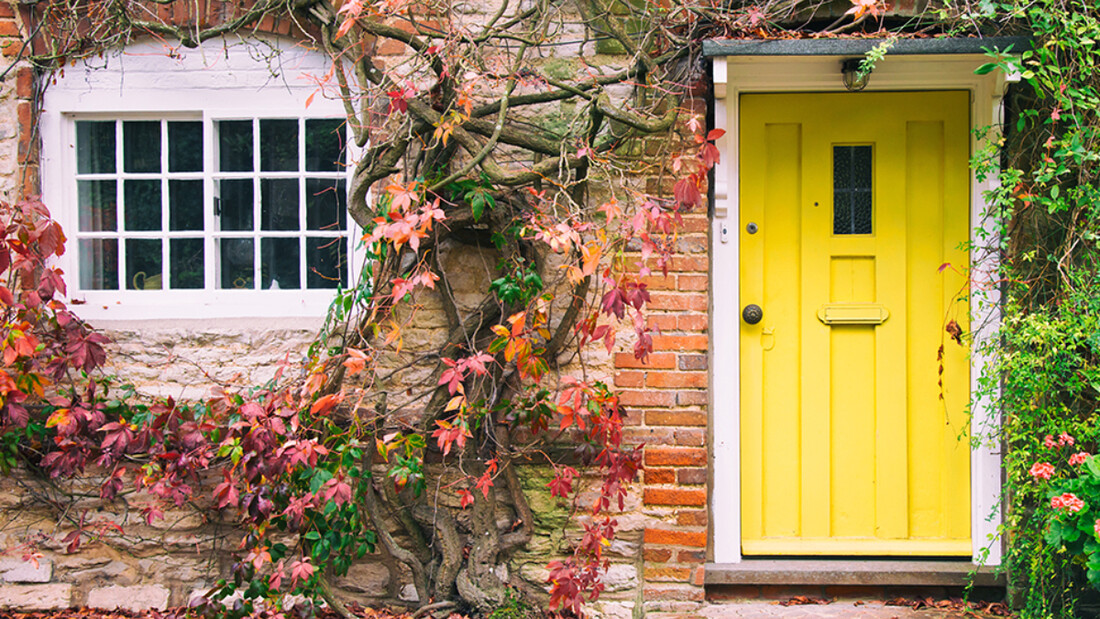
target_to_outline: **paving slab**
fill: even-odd
[[[871,601],[864,602],[848,601],[838,601],[821,605],[803,605],[781,606],[777,602],[759,601],[748,601],[744,602],[711,603],[691,615],[711,619],[807,619],[811,618],[834,619],[977,619],[993,618],[988,614],[972,611],[946,610],[929,608],[917,610],[901,606],[887,606],[881,602]],[[666,619],[678,616],[670,613]]]

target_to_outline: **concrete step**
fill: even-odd
[[[747,559],[739,563],[709,563],[705,565],[704,583],[708,585],[823,585],[922,586],[964,586],[970,583],[972,572],[975,586],[1005,586],[1004,574],[995,574],[995,567],[978,567],[969,561],[925,559],[906,560],[888,559]]]

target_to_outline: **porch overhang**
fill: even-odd
[[[887,39],[838,39],[832,39],[708,40],[703,42],[703,56],[708,57],[749,56],[857,56],[866,54]],[[894,40],[887,55],[936,55],[981,54],[991,52],[1021,52],[1031,47],[1032,38],[1024,36],[1008,37],[990,37],[900,38]]]

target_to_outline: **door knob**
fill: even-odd
[[[761,307],[755,304],[750,304],[743,309],[742,316],[744,320],[747,324],[754,325],[760,322],[763,316],[763,312]]]

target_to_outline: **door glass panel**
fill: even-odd
[[[834,216],[833,233],[837,235],[870,234],[872,230],[872,148],[869,144],[858,146],[833,146]]]

